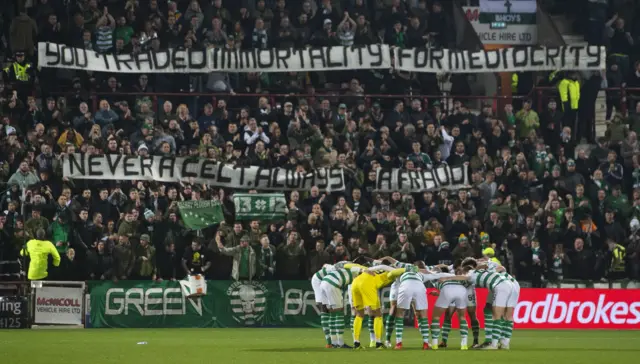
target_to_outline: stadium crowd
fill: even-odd
[[[307,279],[325,263],[388,256],[407,262],[422,260],[429,264],[449,263],[465,257],[494,254],[517,279],[539,286],[546,280],[640,279],[640,108],[640,103],[629,108],[628,115],[617,110],[605,135],[593,150],[577,145],[573,120],[564,116],[562,99],[550,98],[541,111],[530,99],[500,111],[486,104],[477,115],[460,99],[449,109],[440,99],[415,97],[371,98],[366,94],[439,94],[435,75],[372,71],[320,73],[252,74],[213,73],[204,75],[112,74],[38,68],[34,52],[38,41],[56,42],[103,52],[138,52],[142,49],[228,47],[255,48],[368,44],[382,41],[398,47],[451,46],[452,28],[445,4],[438,1],[364,0],[147,1],[89,0],[70,1],[34,0],[29,8],[8,4],[4,17],[4,83],[0,89],[2,119],[0,173],[5,184],[0,222],[0,278],[14,280],[22,268],[19,251],[42,228],[63,258],[59,267],[49,267],[49,279],[66,280],[182,279],[188,272],[203,272],[210,279]],[[232,191],[204,185],[139,181],[87,181],[62,177],[61,160],[73,152],[118,154],[198,156],[228,163],[308,170],[318,167],[337,166],[344,168],[348,190],[328,194],[318,190],[287,192],[288,210],[286,221],[234,222]],[[379,194],[374,189],[377,168],[430,169],[444,165],[470,167],[468,190]],[[224,202],[226,222],[195,233],[184,228],[175,201],[214,198]],[[221,254],[220,246],[239,247],[232,256]],[[215,98],[189,95],[203,92],[217,93]]]

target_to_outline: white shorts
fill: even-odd
[[[505,307],[513,308],[514,308],[514,310],[517,305],[519,298],[520,290],[520,286],[518,282],[516,281],[511,281],[512,287],[513,285],[513,290],[507,301],[507,306]]]
[[[320,286],[322,281],[314,274],[311,279],[311,283],[315,298],[315,302],[318,303],[322,303],[321,298],[321,290]]]
[[[351,289],[352,285],[349,285],[347,288],[347,301],[349,305],[353,308],[354,307],[352,298],[352,294]]]
[[[451,284],[443,287],[435,304],[436,307],[443,308],[445,309],[451,306],[454,306],[458,309],[465,309],[467,306],[468,300],[466,287],[456,284]]]
[[[509,298],[513,293],[514,287],[510,281],[503,281],[496,286],[492,291],[493,295],[493,307],[507,307],[507,305]]]
[[[320,286],[321,298],[321,303],[331,309],[340,309],[344,307],[343,293],[341,289],[334,286],[327,282],[323,281]]]
[[[389,299],[391,302],[397,301],[398,299],[398,291],[400,286],[400,282],[397,278],[392,284],[390,288],[390,292]]]
[[[467,307],[476,307],[476,295],[475,286],[471,285],[470,285],[466,287],[467,291]],[[451,308],[456,306],[454,303],[451,303],[449,307]]]
[[[467,290],[467,307],[476,307],[476,293],[475,286],[471,285],[470,285],[466,288]]]
[[[487,298],[486,301],[486,305],[492,306],[493,304],[494,299],[494,295],[492,291],[490,290],[488,290]]]
[[[412,302],[415,302],[415,309],[418,311],[422,311],[428,309],[428,303],[426,293],[426,288],[423,282],[415,280],[406,280],[399,284],[397,303],[397,307],[406,310],[410,309]]]

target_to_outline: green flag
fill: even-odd
[[[283,193],[278,193],[250,194],[246,193],[235,193],[233,196],[235,207],[235,215],[237,220],[273,220],[284,219],[286,212],[286,200]]]
[[[178,202],[178,205],[183,222],[186,227],[192,230],[202,229],[207,227],[224,221],[222,206],[219,201],[207,200],[200,200],[198,201],[190,201]]]

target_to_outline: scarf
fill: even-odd
[[[273,266],[274,262],[274,256],[270,248],[266,248],[266,249],[263,247],[260,254],[261,266],[266,267],[268,268]],[[268,273],[266,270],[263,274],[264,275]]]
[[[405,34],[402,32],[398,32],[394,34],[395,38],[395,45],[399,47],[404,47],[405,43]]]

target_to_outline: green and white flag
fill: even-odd
[[[237,220],[272,220],[283,219],[285,216],[287,211],[286,206],[286,200],[284,194],[280,193],[265,193],[261,194],[235,193],[233,196],[235,207],[235,216]]]
[[[480,0],[480,24],[505,23],[508,25],[523,24],[537,24],[536,14],[537,10],[537,0]]]
[[[201,200],[197,201],[190,201],[178,202],[178,205],[183,222],[186,227],[192,230],[202,229],[207,227],[224,221],[224,217],[221,203],[219,201],[207,200]]]

